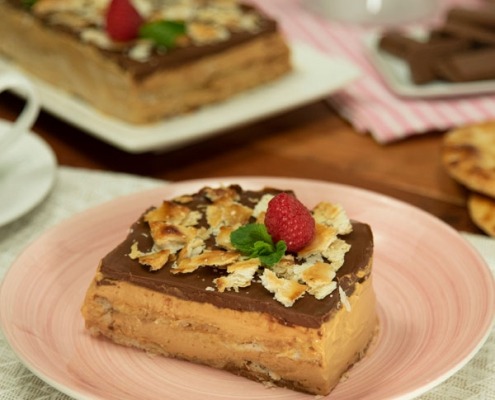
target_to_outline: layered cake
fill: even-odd
[[[142,0],[0,0],[0,55],[37,77],[84,100],[101,112],[132,123],[145,123],[188,112],[203,106],[224,100],[246,90],[274,80],[291,70],[290,51],[277,25],[276,21],[251,6],[241,4],[233,0],[174,0],[164,1]]]
[[[102,259],[86,295],[82,309],[87,329],[95,336],[103,335],[116,343],[225,370],[264,383],[325,396],[335,387],[347,370],[365,354],[377,330],[376,300],[372,285],[373,235],[368,224],[350,220],[341,205],[323,201],[309,210],[297,200],[292,192],[269,188],[253,192],[234,185],[219,188],[206,187],[195,193],[176,197],[146,211],[132,226],[125,240]]]

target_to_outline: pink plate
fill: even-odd
[[[346,186],[316,181],[279,178],[224,178],[183,182],[117,199],[77,215],[48,231],[21,254],[5,277],[0,294],[0,322],[9,343],[26,366],[48,383],[74,398],[123,399],[305,399],[311,396],[282,389],[268,389],[261,385],[225,372],[162,357],[151,357],[142,352],[90,337],[85,330],[80,312],[82,300],[100,258],[125,237],[129,225],[147,208],[175,195],[193,192],[205,185],[216,185],[235,182],[246,188],[260,188],[267,185],[294,190],[309,207],[321,200],[342,203],[351,218],[371,223],[375,237],[374,284],[378,296],[381,331],[369,355],[351,370],[346,380],[340,383],[328,399],[414,398],[439,384],[460,369],[480,348],[489,334],[494,317],[495,295],[493,276],[483,261],[458,233],[439,220],[416,208],[385,196]]]

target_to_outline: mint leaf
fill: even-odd
[[[239,228],[231,233],[230,239],[234,247],[247,257],[252,258],[258,257],[264,266],[272,266],[278,262],[283,256],[286,250],[286,245],[284,241],[279,241],[275,246],[270,235],[267,230],[265,225],[261,224],[249,224]]]
[[[27,8],[30,8],[35,4],[37,0],[21,0],[22,5]]]
[[[265,255],[269,255],[274,252],[273,251],[274,248],[273,243],[271,243],[260,241],[256,241],[253,246],[252,250],[250,254],[253,257],[257,257]]]
[[[178,38],[186,34],[186,28],[185,23],[176,21],[169,21],[161,20],[143,24],[139,30],[139,37],[145,39],[149,39],[156,43],[158,46],[162,46],[166,48],[171,49],[175,47]]]
[[[241,227],[231,233],[231,241],[235,248],[247,255],[251,253],[253,250],[256,242],[263,242],[269,244],[273,246],[272,238],[268,233],[265,225],[261,224],[248,224]]]
[[[286,251],[287,247],[285,242],[281,240],[282,241],[278,241],[275,247],[273,252],[269,254],[261,254],[258,256],[263,265],[270,267],[277,263],[282,258]]]

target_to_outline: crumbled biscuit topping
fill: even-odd
[[[167,0],[163,1],[149,0],[132,0],[133,5],[146,22],[167,21],[179,21],[185,23],[186,37],[178,42],[177,46],[186,46],[191,45],[200,46],[227,41],[234,32],[245,32],[254,33],[260,30],[261,16],[252,10],[244,7],[234,0]],[[122,51],[122,44],[111,40],[105,31],[105,16],[110,0],[37,0],[32,7],[32,12],[50,24],[60,26],[77,34],[83,41],[109,51]],[[137,38],[125,50],[130,58],[139,62],[146,62],[151,56],[154,46],[149,40]]]
[[[339,205],[322,202],[310,210],[316,221],[316,233],[313,241],[296,254],[286,254],[273,266],[265,268],[258,257],[249,258],[235,249],[230,240],[230,234],[239,227],[254,221],[262,222],[269,201],[274,195],[264,194],[257,202],[250,198],[249,206],[242,203],[238,192],[231,187],[214,189],[205,187],[200,193],[208,200],[208,204],[201,203],[199,207],[192,196],[181,196],[169,201],[165,201],[158,207],[152,209],[144,215],[144,219],[149,225],[154,244],[152,250],[145,253],[140,251],[136,242],[130,250],[129,257],[137,260],[151,271],[156,271],[168,265],[172,274],[193,273],[200,268],[214,268],[222,273],[211,283],[221,292],[249,287],[254,281],[259,281],[283,306],[290,307],[298,299],[307,294],[323,300],[338,288],[343,304],[347,310],[349,305],[345,294],[335,279],[336,273],[343,264],[345,256],[351,246],[338,236],[352,232],[352,225],[343,208]]]

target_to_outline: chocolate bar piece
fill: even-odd
[[[455,38],[447,39],[437,39],[431,42],[420,43],[418,46],[412,47],[407,59],[409,64],[411,77],[414,83],[419,84],[427,83],[437,79],[435,68],[435,66],[438,60],[446,56],[465,49],[469,48],[469,42],[465,40]]]
[[[483,26],[475,25],[461,21],[451,19],[446,21],[443,27],[444,30],[454,36],[477,42],[484,44],[491,45],[495,45],[495,30],[490,30]]]
[[[439,58],[458,51],[469,48],[469,42],[463,39],[444,37],[445,38],[437,37],[433,40],[424,42],[411,38],[402,33],[396,31],[392,31],[385,34],[381,39],[379,45],[381,49],[404,60],[409,64],[411,79],[416,84],[422,84],[430,82],[437,79],[434,66]]]
[[[495,29],[495,8],[470,9],[457,7],[455,7],[448,11],[446,18],[447,21],[455,21],[476,26],[481,26],[492,29]]]
[[[428,41],[431,42],[438,40],[452,39],[454,36],[444,30],[440,27],[433,29],[429,31],[428,36]]]
[[[454,82],[463,82],[484,80],[491,79],[495,79],[495,68],[493,67],[495,64],[495,48],[490,47],[483,49],[470,51],[452,55],[441,61],[437,64],[436,69],[437,73],[444,79]]]
[[[407,59],[412,47],[419,45],[420,44],[418,41],[411,38],[398,31],[389,31],[384,34],[380,39],[379,44],[379,48],[386,52],[402,59]]]

